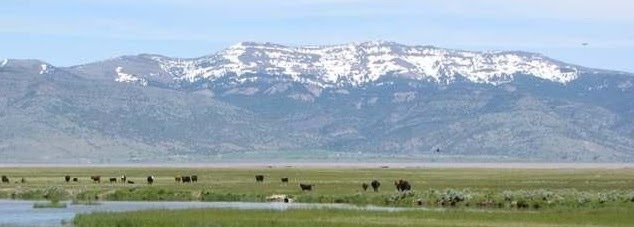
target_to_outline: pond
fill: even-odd
[[[37,201],[13,200],[0,200],[0,226],[7,225],[32,226],[61,226],[64,222],[69,223],[76,214],[81,213],[104,212],[119,212],[158,209],[177,209],[200,208],[250,209],[270,209],[277,210],[300,209],[316,209],[320,208],[335,209],[349,209],[394,212],[412,210],[415,208],[380,207],[374,206],[366,206],[362,207],[346,204],[322,204],[300,203],[284,203],[230,202],[154,202],[132,201],[102,201],[97,205],[74,205],[67,202],[68,208],[33,208],[33,204]]]

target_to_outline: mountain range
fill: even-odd
[[[344,157],[357,160],[380,160],[394,158],[428,161],[537,161],[560,162],[634,162],[634,76],[630,73],[590,68],[558,61],[536,53],[513,51],[494,51],[482,52],[446,49],[430,46],[411,46],[387,41],[373,41],[329,46],[288,46],[271,43],[242,42],[210,55],[194,58],[175,58],[150,54],[122,56],[72,67],[58,67],[39,60],[8,59],[0,62],[0,152],[6,162],[123,162],[204,161],[227,157],[247,157],[326,159]]]

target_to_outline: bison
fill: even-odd
[[[155,179],[155,177],[151,175],[147,177],[147,183],[149,184],[153,184]]]
[[[117,178],[115,177],[113,178],[109,178],[109,182],[112,183],[116,183],[117,182]]]
[[[71,176],[70,175],[66,175],[64,178],[67,183],[70,182],[71,178]]]
[[[402,192],[411,190],[411,186],[408,181],[400,179],[400,180],[394,182],[394,186],[395,185],[397,190]]]
[[[93,176],[89,177],[94,181],[92,182],[100,183],[100,180],[101,176]]]
[[[3,183],[10,183],[10,182],[9,178],[5,175],[3,175],[1,176],[2,182]]]
[[[262,175],[255,175],[256,182],[263,182],[264,178],[264,176]]]
[[[284,183],[288,183],[288,178],[286,177],[282,178],[281,177],[281,182]]]
[[[369,186],[370,185],[366,183],[362,183],[362,185],[361,185],[364,191],[368,191],[367,190]]]
[[[380,182],[377,180],[373,180],[370,185],[371,185],[374,191],[374,192],[378,192],[378,190],[380,186]]]
[[[313,189],[314,184],[306,184],[300,183],[299,185],[302,191],[312,191],[312,187]]]

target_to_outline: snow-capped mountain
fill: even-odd
[[[591,161],[634,162],[634,75],[629,73],[592,69],[560,62],[538,54],[522,52],[475,52],[443,49],[429,46],[410,46],[388,42],[367,42],[330,46],[312,46],[292,47],[268,43],[240,43],[213,54],[197,58],[182,59],[148,54],[123,56],[72,67],[56,67],[43,61],[11,59],[0,61],[0,128],[0,152],[18,160],[50,160],[51,156],[65,161],[80,157],[92,160],[149,158],[153,160],[201,160],[221,154],[240,152],[319,150],[384,157],[415,154],[438,155],[432,151],[440,147],[445,155],[460,157],[476,157],[475,161],[490,160],[540,160],[564,162]]]
[[[584,68],[550,59],[542,55],[533,53],[500,51],[480,52],[445,49],[429,46],[410,46],[392,42],[375,41],[329,46],[301,46],[295,47],[269,43],[242,42],[211,55],[188,59],[171,58],[157,55],[144,55],[134,56],[157,62],[158,66],[148,71],[130,71],[125,65],[116,65],[110,70],[117,75],[116,80],[122,82],[136,82],[151,81],[156,79],[192,82],[205,79],[213,81],[226,76],[234,76],[237,82],[258,80],[257,76],[269,75],[284,76],[291,81],[315,85],[319,87],[335,87],[343,85],[357,86],[376,81],[382,77],[391,76],[446,84],[463,79],[475,83],[483,83],[496,85],[512,81],[516,75],[527,75],[564,84],[576,79]],[[128,56],[118,59],[140,61]]]

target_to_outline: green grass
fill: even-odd
[[[509,208],[526,203],[532,208],[567,206],[599,206],[626,201],[634,201],[634,169],[485,169],[383,168],[293,168],[287,167],[263,168],[0,168],[0,173],[14,179],[26,178],[27,183],[0,184],[0,197],[20,199],[45,199],[48,194],[60,199],[87,201],[96,200],[189,201],[264,201],[267,195],[286,194],[299,202],[370,204],[386,206],[417,206],[419,200],[426,206],[436,206],[450,204],[455,196],[465,197],[453,205],[474,207],[479,206]],[[396,193],[392,182],[397,179],[407,179],[412,185],[413,193],[406,194]],[[360,185],[373,179],[381,181],[382,185],[379,192],[363,191]],[[184,184],[174,182],[174,176],[196,174],[199,178],[198,183]],[[136,184],[107,183],[109,177],[118,177],[125,173]],[[298,183],[311,183],[316,185],[312,192],[301,192]],[[79,178],[79,182],[66,183],[62,177],[67,174]],[[89,179],[89,175],[102,175],[102,183],[94,183]],[[155,183],[151,185],[144,183],[147,175],[156,175]],[[265,176],[265,183],[256,183],[254,177],[257,173]],[[290,181],[287,185],[280,182],[280,177],[288,177]]]
[[[376,212],[372,211],[323,209],[277,211],[265,210],[200,209],[172,211],[163,210],[145,211],[122,213],[101,213],[76,216],[73,222],[75,226],[231,226],[235,227],[244,226],[278,226],[282,227],[311,226],[319,227],[328,226],[354,227],[359,226],[474,226],[629,226],[634,222],[634,218],[631,214],[631,207],[610,208],[596,209],[572,209],[537,212],[507,211],[474,211],[459,209],[452,209],[441,211]]]
[[[33,208],[66,208],[68,204],[57,201],[52,201],[50,202],[38,202],[34,203]]]
[[[82,201],[90,203],[106,200],[181,201],[237,201],[264,202],[267,196],[275,194],[285,194],[298,202],[321,203],[346,203],[350,204],[407,207],[424,207],[446,211],[412,211],[396,213],[338,210],[244,211],[215,209],[172,211],[147,211],[127,213],[80,215],[74,222],[79,226],[242,226],[477,226],[574,226],[578,225],[609,226],[625,226],[634,222],[630,214],[634,213],[634,169],[496,169],[384,168],[329,168],[264,167],[260,168],[0,168],[0,174],[15,179],[25,178],[27,183],[0,184],[0,197],[33,200],[48,199]],[[413,191],[408,193],[397,193],[392,183],[398,179],[407,179],[412,185]],[[382,184],[379,192],[363,191],[360,184],[374,179],[379,180]],[[177,183],[173,180],[176,175],[198,175],[198,182],[189,184]],[[118,177],[125,173],[136,184],[109,183],[107,177]],[[312,192],[301,192],[298,183],[316,184]],[[79,182],[66,183],[62,177],[67,174],[79,178]],[[145,177],[152,174],[157,178],[152,186],[145,183]],[[102,175],[102,183],[94,183],[88,178],[92,175]],[[264,174],[265,183],[255,183],[255,174]],[[289,177],[289,183],[283,185],[280,181],[280,177]]]

